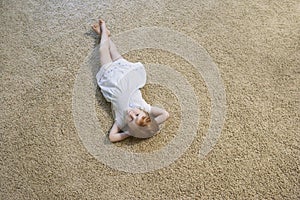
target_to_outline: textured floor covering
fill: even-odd
[[[61,1],[1,1],[1,69],[1,138],[0,199],[257,199],[300,199],[299,173],[300,169],[299,104],[300,67],[299,56],[299,28],[300,6],[296,0],[282,1],[211,0],[163,1],[154,0],[124,1],[65,0]],[[205,84],[200,75],[192,73],[193,67],[182,58],[169,52],[147,49],[126,53],[126,58],[143,62],[156,62],[169,65],[188,78],[196,93],[204,117],[199,124],[197,136],[187,151],[177,160],[168,167],[148,173],[131,174],[113,169],[100,162],[87,152],[76,131],[72,113],[72,99],[74,83],[78,70],[95,45],[96,37],[90,30],[90,25],[100,17],[105,18],[113,35],[138,27],[167,27],[189,36],[205,48],[218,66],[226,89],[227,109],[225,124],[218,142],[210,154],[203,159],[198,159],[198,151],[209,124],[210,100]],[[176,110],[180,107],[173,93],[165,88],[149,84],[143,91],[147,100],[156,99],[165,102],[164,106],[170,110],[171,118],[164,127],[163,134],[149,140],[137,142],[133,138],[116,145],[129,151],[140,152],[150,152],[161,148],[175,137],[180,116]],[[98,103],[103,100],[98,92],[96,106],[97,115],[107,129],[110,125],[109,106],[104,104],[105,113]]]

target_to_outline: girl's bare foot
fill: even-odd
[[[101,36],[101,31],[100,24],[104,23],[104,25],[107,31],[108,36],[110,36],[110,31],[106,28],[105,23],[104,21],[100,19],[99,22],[100,23],[97,23],[93,25],[92,24],[92,29],[99,35]]]
[[[98,23],[93,25],[92,24],[92,29],[99,35],[101,35],[100,25]]]

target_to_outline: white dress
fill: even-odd
[[[102,66],[96,76],[98,86],[101,88],[101,91],[106,100],[111,103],[114,118],[117,124],[120,129],[124,130],[126,123],[125,118],[128,108],[139,108],[145,110],[146,112],[150,112],[151,107],[143,98],[140,90],[146,83],[146,72],[144,66],[140,62],[136,63],[132,63],[124,59],[119,59],[111,63]]]

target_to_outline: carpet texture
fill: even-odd
[[[299,36],[300,4],[297,0],[281,1],[211,0],[161,1],[157,0],[119,1],[72,0],[52,1],[33,0],[19,1],[1,1],[1,88],[1,110],[0,199],[266,199],[300,199],[300,150],[299,109],[300,61]],[[139,61],[145,64],[157,63],[172,68],[187,81],[194,93],[197,109],[190,110],[191,116],[195,112],[199,113],[198,124],[194,124],[196,131],[191,143],[178,159],[162,168],[142,173],[132,173],[116,169],[102,162],[88,151],[79,134],[74,117],[74,86],[80,70],[88,62],[98,63],[97,56],[89,57],[97,48],[97,37],[89,27],[101,17],[105,19],[113,37],[130,30],[145,27],[162,27],[187,36],[205,49],[218,69],[226,94],[226,115],[221,133],[211,151],[203,158],[199,158],[199,149],[205,139],[212,119],[212,100],[205,80],[192,64],[183,57],[167,50],[151,48],[136,49],[125,53],[124,57],[131,61]],[[169,111],[171,117],[164,125],[160,133],[147,141],[131,138],[116,144],[100,141],[97,145],[105,145],[133,153],[150,153],[162,149],[182,133],[180,127],[183,118],[188,120],[190,115],[181,113],[182,104],[180,98],[187,101],[188,97],[160,84],[149,83],[141,90],[149,103],[163,107]],[[92,96],[95,115],[101,124],[102,136],[108,131],[112,123],[110,105],[106,103],[97,87]],[[89,65],[94,73],[99,69],[93,65]],[[95,86],[95,80],[91,79],[91,85]],[[115,159],[108,154],[106,159]]]

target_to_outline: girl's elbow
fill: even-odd
[[[108,138],[109,138],[110,142],[115,142],[114,138],[111,133]]]
[[[171,116],[169,114],[166,110],[164,114],[166,119],[166,120]]]
[[[118,139],[117,139],[115,134],[109,134],[109,138],[110,142],[112,142],[113,143],[118,141]]]

